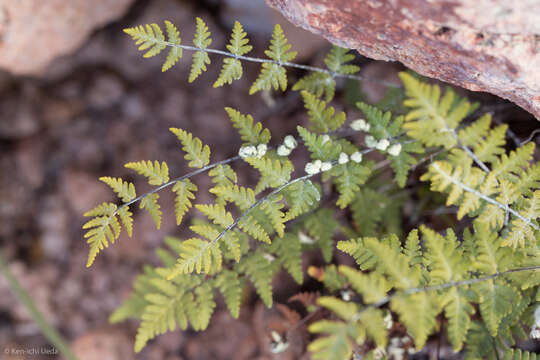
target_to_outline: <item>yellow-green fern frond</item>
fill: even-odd
[[[312,358],[318,360],[342,360],[351,358],[354,344],[354,339],[361,339],[366,335],[357,327],[341,321],[323,320],[319,320],[309,326],[309,331],[316,334],[324,334],[325,336],[317,338],[309,344],[308,349],[312,354]]]
[[[383,275],[376,272],[372,272],[368,274],[363,273],[347,266],[339,266],[340,273],[347,277],[351,287],[359,294],[362,295],[362,298],[365,303],[370,304],[376,303],[386,298],[388,293],[392,286],[388,282]]]
[[[412,109],[405,117],[405,121],[404,128],[408,131],[408,135],[423,142],[427,146],[440,146],[449,149],[457,144],[457,137],[454,132],[456,128],[460,123],[469,113],[471,107],[469,102],[464,99],[458,99],[453,91],[449,88],[447,88],[443,97],[440,96],[440,88],[436,85],[430,85],[420,81],[408,73],[402,72],[400,77],[405,87],[408,98],[404,101],[404,105]]]
[[[339,74],[351,75],[357,73],[360,69],[357,65],[347,64],[355,59],[354,55],[350,53],[351,50],[335,46],[334,45],[325,59],[325,63],[330,71],[334,73]]]
[[[251,145],[266,144],[270,141],[271,136],[270,132],[267,128],[263,128],[262,124],[259,122],[254,123],[253,117],[249,114],[245,115],[241,114],[238,110],[228,107],[225,108],[225,109],[230,119],[233,124],[234,128],[237,128],[243,142]]]
[[[201,168],[209,164],[210,153],[210,149],[207,144],[203,146],[202,142],[199,138],[195,137],[190,133],[182,129],[176,128],[170,128],[169,130],[174,134],[175,134],[182,144],[182,150],[186,153],[184,158],[189,161],[188,166],[195,168]]]
[[[320,72],[314,72],[306,75],[296,82],[292,88],[295,91],[304,90],[314,95],[318,98],[321,98],[324,94],[324,101],[329,102],[334,98],[336,85],[335,81],[329,74]]]
[[[167,277],[169,280],[183,274],[190,274],[196,271],[199,275],[201,272],[206,274],[211,273],[213,269],[217,270],[221,269],[222,261],[222,255],[218,243],[207,241],[197,238],[192,238],[182,242],[180,250],[180,256],[176,264]]]
[[[310,123],[310,128],[314,131],[320,133],[325,133],[336,130],[342,126],[346,120],[346,116],[344,112],[340,112],[336,113],[334,107],[330,106],[328,108],[325,101],[320,100],[312,94],[306,91],[302,91],[301,94],[303,98],[305,107],[307,109]]]
[[[283,197],[280,195],[274,195],[264,201],[259,207],[268,217],[268,219],[271,223],[273,228],[276,232],[279,237],[283,237],[285,228],[285,215],[281,209],[285,206],[281,201]]]
[[[207,67],[211,62],[207,51],[202,50],[194,52],[192,58],[192,62],[191,69],[188,81],[191,83],[197,79],[197,77],[207,70]],[[211,33],[210,33],[206,24],[201,18],[197,17],[196,20],[196,30],[193,41],[193,44],[197,47],[201,49],[205,49],[212,44],[212,40],[210,37]]]
[[[227,211],[224,206],[217,204],[211,205],[213,204],[196,204],[195,207],[202,213],[211,220],[214,224],[219,225],[225,228],[232,224],[234,220],[231,213]]]
[[[347,162],[349,163],[335,166],[330,170],[330,174],[334,179],[334,183],[339,193],[339,197],[336,203],[342,209],[349,205],[353,200],[355,195],[360,189],[360,185],[364,184],[370,175],[371,173],[371,164],[367,163],[364,165],[351,161]]]
[[[540,357],[538,354],[519,349],[507,349],[504,354],[504,358],[501,359],[504,360],[535,360],[540,359]]]
[[[285,269],[299,285],[303,283],[302,257],[302,245],[298,236],[295,234],[287,232],[282,238],[274,238],[271,245],[268,247],[270,252],[275,255]]]
[[[110,186],[115,193],[120,197],[123,202],[128,202],[132,200],[136,197],[136,192],[133,183],[124,180],[120,178],[106,177],[100,177],[99,180],[105,183]]]
[[[249,157],[244,160],[247,162],[253,167],[258,170],[261,175],[260,180],[255,189],[255,193],[259,193],[269,187],[276,188],[290,181],[292,171],[294,170],[292,163],[287,159],[283,160],[279,159],[272,159],[268,157],[259,158]]]
[[[231,84],[233,80],[237,80],[241,78],[243,73],[241,61],[236,58],[227,58],[223,60],[222,69],[218,78],[213,86],[218,87],[222,86],[225,84]],[[244,55],[252,50],[252,46],[248,44],[249,40],[241,24],[237,20],[234,25],[230,41],[230,43],[226,46],[229,52],[235,55],[240,56]]]
[[[153,23],[154,24],[149,24],[136,26],[131,28],[127,28],[123,30],[126,33],[131,36],[134,41],[135,39],[135,44],[139,46],[138,50],[142,51],[149,49],[144,55],[144,57],[151,57],[156,55],[160,53],[167,45],[165,41],[165,37],[161,29],[157,24]]]
[[[444,300],[446,304],[444,309],[445,315],[448,320],[447,334],[455,352],[460,351],[466,339],[467,333],[471,324],[471,316],[475,313],[475,309],[470,302],[470,292],[466,289],[452,288],[444,294]]]
[[[425,226],[421,226],[421,230],[423,235],[424,244],[426,251],[424,252],[426,265],[430,268],[430,284],[436,285],[453,281],[458,281],[464,279],[469,269],[469,264],[463,256],[461,250],[457,248],[458,244],[457,239],[454,233],[451,229],[447,229],[446,238]]]
[[[151,193],[141,198],[140,208],[148,211],[156,225],[157,229],[159,229],[161,225],[162,213],[160,206],[157,201],[159,198],[159,194],[155,193]]]
[[[129,209],[129,206],[121,206],[118,210],[118,215],[127,232],[128,236],[130,237],[132,236],[133,228],[133,222],[132,213]]]
[[[252,205],[255,203],[255,194],[252,189],[236,185],[227,185],[225,186],[218,186],[211,189],[210,192],[214,194],[219,198],[225,201],[234,203],[241,211],[245,211]]]
[[[520,292],[511,286],[502,282],[496,281],[489,281],[477,284],[474,288],[480,300],[479,308],[481,316],[485,323],[488,330],[493,337],[497,336],[499,325],[505,315],[509,314],[512,309],[512,304],[519,301],[521,298]]]
[[[98,252],[109,246],[109,242],[113,243],[119,236],[121,229],[119,222],[115,216],[115,212],[117,208],[116,204],[108,203],[103,203],[83,215],[86,217],[94,217],[83,225],[83,229],[89,229],[84,235],[90,247],[87,264],[87,267],[90,267],[94,261]]]
[[[162,72],[166,71],[176,64],[183,54],[182,49],[179,45],[181,44],[181,40],[179,32],[175,25],[170,22],[166,20],[165,25],[168,37],[168,45],[171,47],[168,54],[165,62],[162,67]]]
[[[184,179],[179,181],[174,184],[172,191],[176,193],[175,200],[175,209],[176,221],[177,225],[180,225],[185,214],[192,206],[191,200],[195,198],[194,192],[198,190],[197,186],[188,179]]]
[[[263,63],[261,71],[258,78],[251,87],[249,93],[252,94],[261,90],[269,90],[273,87],[277,91],[280,87],[282,91],[285,91],[287,87],[287,79],[286,70],[283,66],[279,65],[284,62],[290,62],[296,57],[297,53],[296,51],[289,51],[291,47],[283,33],[280,25],[276,23],[272,36],[271,43],[269,49],[265,51],[266,56],[279,63]]]
[[[304,181],[300,181],[288,186],[284,193],[289,209],[285,215],[284,221],[289,221],[310,210],[316,206],[319,202],[321,197],[320,193],[316,186],[309,180]]]
[[[147,161],[143,161],[145,160],[137,162],[130,162],[124,165],[126,166],[124,167],[134,170],[138,173],[148,178],[148,183],[151,185],[156,185],[156,186],[164,184],[169,181],[169,170],[167,165],[164,161],[160,164],[156,159],[153,163],[149,160]]]
[[[242,282],[237,273],[233,271],[223,270],[216,278],[216,286],[222,294],[226,304],[233,318],[237,319],[239,317],[240,307],[242,299]]]
[[[254,239],[266,243],[271,243],[270,237],[263,227],[255,218],[250,215],[245,215],[238,223],[238,227],[244,232],[250,236]]]
[[[311,132],[300,126],[297,126],[297,130],[303,141],[310,153],[311,159],[316,160],[318,159],[322,161],[332,161],[336,160],[339,156],[341,152],[341,145],[337,142],[327,136],[321,135]]]
[[[272,284],[271,284],[273,276],[279,267],[279,263],[270,260],[261,252],[259,251],[245,257],[237,266],[238,270],[246,275],[253,284],[257,293],[267,307],[271,307],[273,302],[272,295]]]

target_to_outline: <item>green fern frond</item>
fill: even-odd
[[[119,236],[121,229],[120,225],[114,214],[117,208],[115,204],[105,202],[84,214],[85,217],[94,217],[83,225],[83,229],[89,229],[84,235],[90,247],[87,264],[86,266],[90,267],[94,261],[99,251],[103,250],[104,248],[108,247],[109,243],[113,243]]]
[[[162,67],[162,72],[166,71],[176,64],[180,58],[182,58],[183,53],[182,49],[179,45],[181,44],[181,40],[179,32],[175,25],[170,22],[166,20],[165,25],[168,37],[168,42],[171,47],[168,54],[165,62]]]
[[[249,157],[244,160],[247,162],[253,167],[258,170],[261,175],[260,180],[255,189],[255,193],[259,193],[269,187],[276,188],[290,181],[292,171],[294,170],[292,163],[287,159],[284,160],[280,159],[272,159],[268,157],[257,158],[253,157]]]
[[[160,206],[157,201],[159,198],[159,194],[155,193],[151,193],[141,198],[140,208],[148,211],[156,225],[157,229],[159,229],[161,225],[162,213]]]
[[[250,236],[254,239],[262,242],[270,244],[271,242],[269,235],[263,227],[252,215],[247,215],[241,219],[238,223],[238,227],[244,232]]]
[[[316,244],[321,250],[325,261],[330,262],[333,254],[334,246],[333,236],[339,225],[335,218],[332,209],[324,208],[312,213],[304,222],[306,230],[307,230],[310,236],[316,240]]]
[[[242,140],[247,144],[254,145],[263,144],[267,144],[270,140],[271,136],[270,132],[267,128],[263,128],[262,124],[259,122],[254,123],[253,117],[249,114],[245,115],[241,114],[238,110],[228,107],[225,108],[225,109],[230,118],[230,119],[233,124],[234,128],[238,129],[240,135]]]
[[[201,168],[209,164],[210,150],[207,144],[203,146],[202,142],[199,138],[191,136],[192,134],[182,129],[176,128],[170,128],[169,130],[174,134],[175,134],[182,144],[182,150],[186,153],[184,158],[189,161],[188,166],[195,168]]]
[[[105,183],[121,198],[123,202],[128,202],[132,200],[136,197],[136,192],[133,183],[124,180],[120,178],[106,177],[100,177],[99,180]]]
[[[454,351],[456,352],[460,351],[466,338],[471,322],[471,316],[476,312],[470,301],[470,296],[467,291],[457,288],[452,288],[444,295],[446,304],[444,309],[446,318],[448,319],[448,326],[447,331],[448,337],[453,346]]]
[[[188,80],[190,83],[196,80],[198,77],[200,75],[207,70],[207,67],[211,62],[207,51],[201,50],[193,53],[192,59],[192,63],[189,78]],[[197,17],[196,20],[196,30],[193,41],[193,44],[197,47],[201,49],[205,49],[212,44],[212,40],[210,37],[211,33],[210,33],[206,24],[201,18]]]
[[[370,175],[371,173],[371,164],[368,162],[364,165],[351,161],[347,162],[349,163],[335,166],[330,170],[330,174],[334,179],[333,181],[339,193],[339,197],[336,203],[342,209],[350,204],[360,189],[360,185],[364,184]]]
[[[321,196],[319,191],[309,179],[305,181],[300,181],[288,186],[284,193],[289,209],[285,215],[284,221],[289,221],[310,210],[320,201]]]
[[[501,322],[503,317],[509,314],[512,309],[512,303],[521,300],[521,295],[517,290],[511,286],[498,281],[489,281],[480,283],[474,288],[480,300],[479,309],[480,307],[480,313],[485,324],[490,333],[493,337],[497,336],[499,325]]]
[[[123,31],[132,37],[133,40],[135,40],[135,44],[139,46],[138,50],[142,51],[149,49],[143,56],[146,58],[154,56],[158,54],[168,46],[165,41],[165,37],[160,27],[154,23],[150,24],[136,26],[131,28],[125,28]]]
[[[318,338],[309,344],[308,349],[312,354],[312,358],[318,360],[336,360],[351,359],[354,343],[353,339],[361,339],[364,335],[358,327],[341,321],[319,320],[309,326],[309,332],[319,334],[326,334],[326,336]]]
[[[461,250],[457,248],[458,243],[455,234],[451,229],[447,229],[446,238],[425,226],[420,227],[422,232],[425,250],[424,255],[425,264],[429,267],[430,273],[430,283],[433,285],[462,280],[466,276],[470,265],[466,262]]]
[[[320,72],[315,72],[304,76],[295,83],[292,89],[294,91],[304,90],[314,95],[318,98],[321,98],[324,94],[324,98],[326,102],[331,102],[335,95],[335,89],[336,85],[335,81],[329,74]]]
[[[196,198],[194,193],[198,190],[197,186],[188,179],[177,181],[174,185],[172,191],[176,194],[175,199],[175,209],[176,221],[177,225],[180,225],[185,214],[192,206],[191,200]]]
[[[143,161],[136,162],[129,162],[124,166],[135,171],[139,174],[144,176],[148,178],[148,182],[150,185],[154,185],[158,186],[168,182],[169,180],[169,171],[167,163],[163,162],[160,164],[156,159],[153,163],[150,160],[146,161]]]
[[[505,351],[503,360],[536,360],[540,358],[538,354],[531,352],[526,351],[519,349],[509,349]]]
[[[253,284],[257,293],[267,307],[271,307],[273,302],[272,295],[272,280],[273,276],[278,269],[278,263],[267,259],[262,252],[256,252],[246,257],[242,262],[237,264],[238,271],[246,274],[246,275]]]
[[[283,197],[282,195],[275,195],[266,199],[259,207],[267,216],[267,220],[269,220],[274,230],[280,238],[283,237],[285,228],[285,215],[282,210],[285,205],[281,202]]]
[[[304,101],[305,108],[307,109],[310,123],[310,128],[314,131],[322,134],[327,132],[336,130],[342,126],[346,120],[346,116],[344,112],[340,112],[336,113],[335,108],[331,106],[327,107],[326,102],[318,99],[312,94],[306,91],[302,91],[301,94]]]
[[[420,246],[420,242],[418,234],[418,230],[414,229],[408,234],[403,251],[403,253],[408,259],[410,265],[413,266],[421,264],[423,259],[423,252]]]
[[[532,159],[535,148],[535,145],[532,141],[507,154],[503,154],[493,163],[492,170],[493,177],[502,178],[516,181],[517,176],[522,170],[524,168],[528,167],[528,164]]]
[[[300,126],[297,126],[297,130],[303,141],[310,153],[311,158],[314,160],[318,159],[322,161],[333,161],[337,159],[341,151],[341,145],[332,139],[327,136],[321,135],[311,132]]]
[[[289,232],[280,238],[274,238],[271,245],[268,247],[270,252],[275,255],[285,269],[299,285],[303,283],[302,259],[302,245],[298,236]]]
[[[355,59],[355,55],[351,54],[349,49],[342,48],[337,46],[333,46],[331,50],[325,59],[325,63],[330,71],[337,74],[342,74],[351,75],[356,73],[361,69],[355,65],[347,64]]]

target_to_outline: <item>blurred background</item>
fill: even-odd
[[[122,167],[125,162],[155,159],[168,161],[173,178],[188,171],[179,144],[167,128],[180,126],[212,146],[214,162],[234,155],[241,143],[222,108],[230,106],[251,114],[269,128],[277,139],[295,131],[296,125],[306,120],[299,94],[248,97],[248,88],[259,72],[259,65],[245,63],[243,80],[215,90],[211,86],[218,74],[221,58],[213,56],[209,71],[192,84],[187,83],[191,54],[187,52],[179,63],[165,74],[161,73],[162,56],[144,60],[122,28],[169,19],[179,27],[183,43],[190,44],[195,28],[195,16],[201,17],[208,23],[213,39],[212,48],[224,49],[233,22],[238,19],[245,27],[255,49],[251,55],[262,57],[274,24],[281,23],[294,49],[300,52],[296,62],[320,65],[330,46],[325,40],[290,25],[261,0],[198,1],[178,0],[59,0],[41,1],[0,0],[0,176],[0,248],[11,270],[47,318],[69,341],[79,359],[288,359],[307,358],[300,338],[297,348],[273,357],[269,350],[268,326],[285,315],[274,309],[267,309],[253,297],[242,310],[240,320],[234,321],[222,306],[218,307],[208,330],[202,333],[176,331],[159,337],[136,357],[132,350],[137,323],[131,322],[109,326],[108,317],[128,296],[134,277],[144,263],[155,262],[154,250],[166,234],[182,235],[184,230],[176,227],[173,215],[173,199],[167,191],[162,194],[164,221],[159,232],[147,214],[135,211],[135,236],[129,239],[124,233],[116,244],[100,254],[90,270],[85,267],[88,249],[82,235],[83,213],[101,202],[113,200],[113,193],[97,179],[101,176],[120,176],[135,182],[138,188],[145,189],[145,184]],[[0,349],[45,347],[49,344],[23,307],[12,294],[4,277],[0,276]],[[538,125],[533,117],[509,103],[490,95],[467,93],[495,115],[495,121],[508,122],[518,138],[525,136]],[[386,89],[375,81],[353,85],[341,84],[340,97],[361,97],[371,102],[380,101]],[[398,64],[382,63],[359,57],[363,76],[397,83]],[[275,281],[277,302],[283,301],[297,290],[289,277],[281,276]],[[195,179],[201,189],[199,202],[206,202],[204,191],[210,184],[206,177]],[[254,181],[247,169],[238,171],[246,182]],[[344,100],[340,106],[352,117],[356,113]],[[1,353],[1,359],[23,359],[27,357]],[[302,72],[288,71],[292,79],[300,78]],[[53,355],[36,356],[31,359],[55,359]]]

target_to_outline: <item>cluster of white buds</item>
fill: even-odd
[[[365,137],[365,142],[367,147],[371,148],[375,148],[380,151],[387,151],[390,155],[394,156],[398,156],[400,154],[402,147],[402,145],[398,143],[391,145],[390,144],[389,140],[385,139],[382,139],[378,141],[377,141],[373,136],[369,135]]]
[[[531,338],[536,339],[540,339],[540,306],[538,306],[535,311],[534,314],[534,323],[531,329],[530,336]]]
[[[289,346],[289,345],[278,332],[277,332],[273,330],[271,332],[271,336],[272,340],[270,346],[270,351],[275,354],[281,353],[285,351]]]
[[[363,119],[356,119],[358,120],[354,120],[350,125],[351,128],[356,131],[361,131],[368,132],[370,129],[370,124],[369,124]]]
[[[332,167],[332,163],[330,162],[322,162],[322,161],[318,159],[312,162],[308,162],[305,167],[305,172],[310,175],[313,175],[318,173],[322,171],[327,171],[331,169]]]
[[[354,162],[358,163],[362,162],[362,153],[358,151],[357,151],[350,155],[350,160],[352,160]]]
[[[297,142],[295,138],[291,135],[287,135],[284,139],[284,141],[282,145],[278,146],[277,150],[277,154],[280,156],[288,156],[291,152],[291,151],[297,147]]]
[[[265,144],[260,144],[256,146],[252,145],[244,146],[240,148],[238,154],[240,157],[244,159],[250,157],[262,158],[266,153],[267,151],[267,145]]]
[[[384,317],[383,321],[384,321],[385,328],[388,330],[392,328],[393,326],[393,321],[391,313],[388,311]]]

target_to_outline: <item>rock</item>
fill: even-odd
[[[265,0],[277,9],[294,24],[320,35],[340,46],[356,49],[363,55],[379,60],[398,61],[421,74],[438,79],[472,90],[489,92],[514,102],[540,119],[540,3],[535,0],[512,2],[500,0],[485,0],[477,1],[457,0],[450,2],[442,0],[278,0]]]
[[[6,0],[0,0],[0,66],[15,74],[26,75],[37,75],[44,71],[48,64],[58,56],[66,54],[80,46],[92,31],[121,16],[134,0],[74,0],[70,1],[58,0],[22,0],[18,1]]]
[[[71,347],[74,353],[79,360],[99,360],[103,359],[116,360],[126,360],[135,359],[131,340],[121,331],[115,328],[106,328],[93,331],[78,338],[72,343]]]

